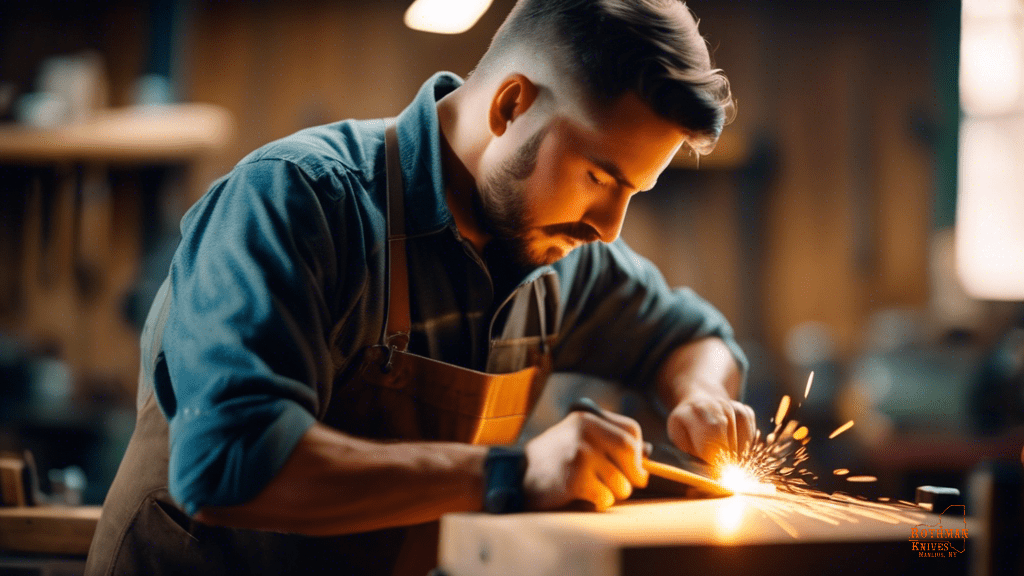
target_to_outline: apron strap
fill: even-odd
[[[396,123],[394,118],[385,119],[386,193],[386,224],[387,242],[385,248],[385,266],[386,270],[384,316],[379,344],[391,351],[398,349],[403,349],[407,346],[411,325],[405,239],[404,190]],[[382,368],[386,372],[390,370],[392,354],[388,353]]]
[[[533,289],[537,310],[540,334],[541,350],[544,355],[549,354],[549,344],[548,340],[549,336],[547,329],[547,311],[544,300],[544,296],[537,285],[540,282],[535,282]]]

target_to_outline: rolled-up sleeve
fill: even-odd
[[[737,361],[745,382],[748,363],[727,320],[715,307],[688,288],[670,288],[662,275],[651,262],[635,253],[622,240],[609,244],[589,244],[554,266],[561,279],[563,310],[562,322],[554,360],[556,370],[584,373],[638,387],[651,384],[658,369],[669,353],[685,343],[709,336],[722,338]]]
[[[327,340],[331,316],[326,295],[338,276],[334,234],[323,200],[309,176],[289,161],[262,159],[240,165],[205,196],[182,221],[183,239],[170,268],[171,298],[162,345],[172,395],[157,395],[169,422],[169,490],[190,515],[203,507],[241,504],[253,498],[279,470],[305,432],[316,421],[318,385],[332,376]]]

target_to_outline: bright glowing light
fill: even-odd
[[[1011,19],[990,21],[964,20],[961,43],[960,88],[962,106],[969,115],[996,115],[1010,113],[1019,107],[1024,80],[1024,34],[1018,22]]]
[[[747,494],[765,494],[775,492],[775,486],[770,483],[762,482],[757,478],[746,468],[740,465],[732,464],[728,464],[723,467],[718,475],[718,482],[733,492],[738,494],[742,493]]]
[[[724,500],[717,508],[716,515],[716,526],[720,536],[728,541],[733,536],[737,535],[741,526],[742,526],[747,504],[744,498],[735,496]]]
[[[964,0],[962,3],[962,11],[964,19],[978,18],[996,18],[1012,16],[1019,14],[1024,10],[1024,8],[1018,0]]]
[[[471,28],[487,10],[491,4],[493,0],[415,0],[405,13],[404,22],[410,28],[417,30],[442,34],[459,34]]]
[[[956,246],[957,273],[966,291],[977,298],[1004,300],[1024,300],[1024,193],[1022,187],[1024,173],[1024,116],[1011,119],[966,120],[961,128],[959,190],[957,211]]]

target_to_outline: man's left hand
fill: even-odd
[[[709,463],[714,463],[724,451],[735,453],[741,453],[749,447],[754,439],[756,428],[755,413],[751,407],[727,397],[700,391],[688,396],[676,405],[667,419],[667,431],[669,439],[680,449]]]

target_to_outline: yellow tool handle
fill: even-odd
[[[656,476],[691,486],[715,496],[729,496],[734,493],[717,482],[705,477],[673,466],[648,459],[644,457],[642,464],[647,472]],[[587,412],[608,420],[608,416],[598,404],[588,397],[581,397],[570,405],[569,412],[576,411]],[[645,443],[645,454],[651,454],[651,443]]]
[[[670,465],[644,458],[643,461],[643,467],[650,474],[663,478],[688,485],[701,490],[715,496],[729,496],[734,493],[719,483],[702,476]]]

